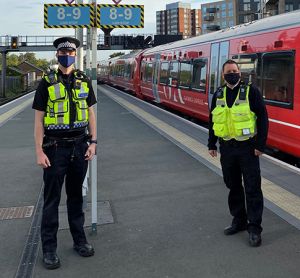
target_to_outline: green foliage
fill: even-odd
[[[14,54],[8,54],[6,57],[7,68],[12,66],[15,67],[22,63],[24,61],[26,61],[42,69],[42,70],[46,70],[47,68],[50,64],[50,62],[45,59],[37,59],[35,55],[35,53],[26,53],[24,54],[22,53],[18,55],[13,53]],[[2,55],[0,55],[0,66],[2,69]],[[8,70],[7,71],[7,75],[14,75],[13,73]]]
[[[126,53],[124,52],[117,52],[112,54],[108,57],[112,58],[124,55]]]

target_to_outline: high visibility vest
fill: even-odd
[[[44,118],[44,127],[49,130],[56,129],[74,129],[84,127],[88,125],[88,105],[86,101],[89,91],[88,83],[75,71],[75,80],[74,85],[72,89],[72,99],[71,101],[69,95],[66,88],[63,83],[58,80],[57,72],[52,72],[48,74],[49,75],[44,74],[43,79],[47,81],[50,85],[48,88],[48,99],[46,112]],[[76,108],[75,122],[71,122],[70,115],[70,102],[72,101]]]
[[[217,93],[216,106],[212,112],[212,118],[214,134],[224,140],[234,139],[238,141],[242,141],[247,140],[255,136],[257,132],[256,127],[256,115],[250,110],[249,99],[249,92],[250,86],[245,87],[244,85],[241,85],[238,94],[234,103],[230,109],[227,105],[226,98],[226,86],[223,91],[221,87]]]

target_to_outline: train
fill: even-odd
[[[223,63],[228,59],[234,59],[239,65],[243,81],[250,82],[259,88],[265,101],[269,117],[269,130],[267,144],[271,149],[292,155],[300,164],[300,77],[300,30],[300,10],[270,17],[191,38],[134,52],[109,60],[106,65],[99,65],[98,81],[119,87],[130,92],[138,98],[156,103],[160,105],[205,122],[209,121],[209,109],[213,94],[223,83],[221,76]]]

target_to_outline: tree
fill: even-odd
[[[124,55],[126,53],[124,52],[117,52],[112,54],[108,57],[112,58]]]

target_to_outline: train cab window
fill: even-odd
[[[152,82],[153,65],[153,64],[154,63],[146,63],[145,67],[145,71],[144,78],[143,80],[148,82]]]
[[[293,104],[294,78],[294,52],[279,52],[275,53],[266,53],[262,55],[262,93],[265,99],[268,104],[282,106],[287,107],[291,107]]]
[[[174,61],[175,62],[170,62],[169,69],[169,86],[176,87],[178,87],[178,77],[179,63]]]
[[[169,84],[168,83],[168,79],[169,63],[167,62],[162,62],[160,68],[160,84],[165,85]]]
[[[245,83],[249,83],[250,82],[256,86],[256,87],[260,87],[258,83],[257,68],[258,56],[255,54],[246,54],[244,55],[234,55],[232,58],[238,65],[240,69],[241,73],[241,78]]]
[[[207,69],[207,65],[206,60],[202,59],[196,59],[193,61],[192,70],[192,79],[191,86],[192,90],[205,93],[206,91],[206,87]]]
[[[180,62],[180,68],[179,87],[184,88],[190,88],[191,80],[191,70],[192,68],[191,61],[184,61]]]

